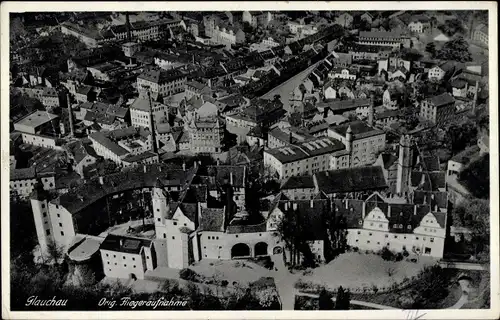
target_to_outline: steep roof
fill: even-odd
[[[448,93],[442,93],[442,94],[435,96],[434,96],[430,98],[430,102],[437,107],[442,107],[450,104],[455,102],[455,99]]]
[[[295,189],[315,188],[313,176],[292,176],[287,179],[284,182],[281,187],[282,190]]]
[[[201,215],[200,224],[198,230],[203,231],[224,232],[224,214],[225,208],[201,208]]]
[[[354,121],[335,126],[330,126],[329,130],[332,130],[341,135],[345,137],[347,131],[349,127],[351,128],[354,140],[361,139],[373,136],[384,134],[384,131],[371,127],[363,121]]]
[[[315,174],[319,188],[319,189],[327,194],[338,193],[343,193],[361,191],[386,189],[388,187],[381,167],[379,166],[367,166],[365,167],[359,167],[336,170],[319,172]]]

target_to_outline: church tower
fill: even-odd
[[[51,229],[52,224],[50,220],[49,208],[48,207],[49,196],[47,192],[43,188],[42,182],[38,180],[35,185],[34,189],[30,196],[30,200],[36,229],[37,237],[40,249],[40,253],[43,257],[47,256],[48,250],[48,244],[54,241],[54,237],[52,227]]]
[[[157,238],[163,238],[164,229],[166,221],[165,222],[169,209],[169,193],[165,190],[163,185],[159,179],[157,178],[155,185],[153,189],[152,199],[152,203],[154,215],[154,219],[156,235]]]
[[[403,195],[409,191],[409,179],[411,167],[411,158],[412,160],[411,151],[411,137],[408,135],[402,135],[400,139],[399,146],[399,151],[397,171],[397,175],[396,194]]]

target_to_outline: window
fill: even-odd
[[[172,239],[175,239],[175,236],[172,236]]]
[[[370,240],[367,240],[368,245],[370,242]]]
[[[373,223],[370,223],[370,226],[373,226]]]
[[[43,217],[46,218],[47,217],[47,213],[45,212],[43,212]]]
[[[116,258],[116,255],[113,255],[113,258]]]
[[[372,236],[372,233],[369,233],[369,236]]]
[[[110,263],[108,260],[107,262],[108,266]]]
[[[394,238],[397,239],[399,237],[396,235],[394,235]]]
[[[409,225],[408,224],[407,229],[412,229],[412,227],[413,226]]]
[[[59,223],[59,226],[62,227],[63,227],[62,223]]]
[[[60,232],[62,237],[63,235],[64,237],[64,232],[63,231]]]
[[[126,258],[126,256],[123,256],[124,261]]]
[[[176,223],[174,220],[173,225],[177,225],[177,221]]]
[[[382,228],[384,226],[381,224],[379,224],[379,227]]]
[[[57,217],[60,218],[60,214],[57,214]]]
[[[117,264],[115,261],[114,265],[116,266]]]
[[[360,235],[361,233],[361,231],[358,231],[357,234]]]
[[[106,257],[109,257],[109,255],[110,254],[106,253]]]
[[[126,263],[125,265],[124,263],[124,267],[127,267]]]
[[[41,208],[45,208],[45,204],[43,204],[42,203]],[[26,185],[27,187],[27,184]]]
[[[46,235],[50,235],[50,230],[46,230]]]
[[[419,240],[419,237],[415,237],[416,240]]]
[[[164,232],[163,237],[164,238],[166,238],[166,234]]]
[[[136,265],[133,265],[133,268],[136,268]]]

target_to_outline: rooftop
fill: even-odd
[[[455,100],[452,95],[451,95],[448,93],[443,93],[437,96],[434,96],[429,99],[431,103],[437,107],[441,107],[446,106],[455,102]]]
[[[342,193],[362,191],[384,189],[388,187],[383,173],[382,167],[378,166],[367,166],[365,167],[359,167],[344,169],[319,172],[315,174],[319,188],[319,189],[327,194],[338,193]]]
[[[139,254],[143,247],[151,247],[152,241],[148,239],[131,237],[116,235],[112,234],[108,234],[108,235],[104,240],[101,245],[100,249],[105,250],[134,254]]]
[[[290,145],[283,147],[265,150],[265,152],[271,155],[282,163],[289,163],[320,155],[333,153],[339,151],[344,151],[345,147],[343,143],[337,140],[327,137],[324,137],[311,140],[294,145]]]
[[[339,134],[345,138],[348,128],[351,128],[352,134],[354,140],[361,139],[373,136],[385,134],[385,132],[381,130],[371,127],[363,121],[356,121],[352,122],[345,123],[337,126],[330,126],[329,130],[331,130]]]
[[[44,124],[59,118],[59,116],[43,111],[38,110],[23,118],[16,123],[16,124],[33,128],[36,128]]]

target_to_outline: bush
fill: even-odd
[[[402,261],[404,259],[403,254],[399,252],[400,253],[397,253],[395,257],[395,261]]]
[[[409,252],[405,249],[404,248],[402,253],[403,257],[408,257],[409,256]]]
[[[180,278],[189,281],[196,281],[199,275],[194,271],[193,270],[188,268],[184,268],[179,271],[179,274]]]
[[[391,251],[386,247],[384,247],[380,252],[380,254],[383,260],[390,261],[394,260],[395,256],[393,252]]]
[[[227,280],[222,280],[221,283],[222,288],[223,287],[227,287],[229,283]]]
[[[358,252],[359,250],[359,248],[357,247],[352,247],[352,249],[354,252]]]

